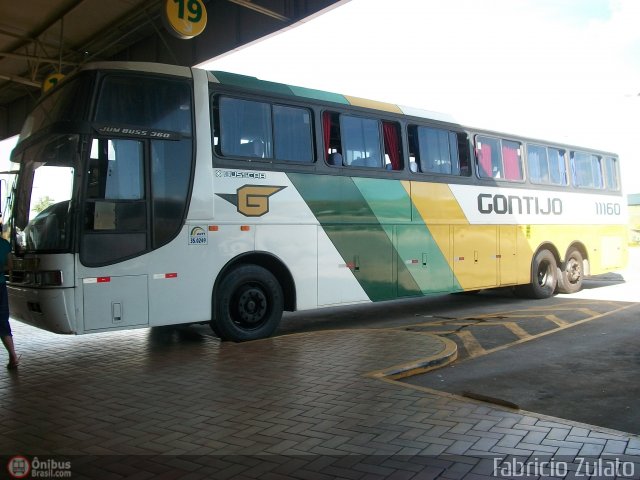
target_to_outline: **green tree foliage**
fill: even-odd
[[[40,213],[41,212],[51,205],[55,203],[55,200],[47,195],[45,196],[40,198],[36,204],[33,208],[33,209],[36,213]]]

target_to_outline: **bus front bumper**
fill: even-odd
[[[8,284],[9,306],[11,318],[15,319],[38,328],[61,334],[73,334],[78,332],[75,326],[74,288],[43,289],[39,288],[26,288],[14,285]]]

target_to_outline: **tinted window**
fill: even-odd
[[[153,230],[153,247],[157,248],[171,240],[178,232],[181,227],[189,197],[189,192],[191,172],[191,145],[189,141],[184,140],[179,142],[169,141],[151,141],[151,183]]]
[[[566,153],[565,150],[553,148],[548,148],[549,174],[551,183],[555,185],[568,185],[568,177],[565,157]]]
[[[272,158],[271,139],[271,114],[270,105],[265,103],[225,97],[220,99],[220,119],[221,151],[224,156],[239,156],[261,158]]]
[[[385,169],[397,171],[403,169],[403,159],[402,142],[400,134],[401,129],[400,125],[394,122],[388,122],[386,121],[382,123],[383,129],[384,146],[385,156]]]
[[[527,147],[527,157],[530,181],[534,183],[545,184],[550,183],[549,172],[549,165],[546,147],[528,144]]]
[[[521,155],[521,144],[518,142],[506,140],[502,140],[502,157],[504,173],[504,178],[508,180],[522,180],[523,178]]]
[[[311,132],[311,117],[309,111],[305,109],[286,106],[274,105],[273,110],[275,156],[277,160],[290,161],[297,161],[312,162],[313,158]]]
[[[124,200],[135,200],[144,198],[143,157],[143,146],[142,141],[118,139],[112,140],[93,140],[89,166],[89,181],[87,191],[87,197],[93,199]]]
[[[617,191],[620,187],[618,172],[617,159],[613,157],[605,157],[604,160],[606,184],[607,189]]]
[[[282,161],[313,162],[313,148],[310,111],[303,108],[279,105],[272,105],[268,103],[225,97],[221,97],[214,109],[219,111],[214,121],[214,145],[219,154],[226,156],[272,159]]]
[[[478,172],[480,176],[486,178],[503,179],[513,181],[519,181],[523,179],[521,148],[521,143],[514,141],[495,138],[477,136],[477,144]]]
[[[499,139],[487,137],[477,137],[476,144],[476,153],[478,160],[478,173],[481,178],[503,178],[504,174],[503,173],[500,151],[500,143]]]
[[[351,166],[380,168],[383,166],[381,150],[380,121],[371,119],[341,115],[341,129],[344,154],[344,165]]]
[[[537,145],[527,144],[527,160],[529,172],[529,178],[532,183],[558,185],[567,185],[567,180],[565,158],[565,151],[563,150]]]
[[[460,175],[460,164],[458,150],[458,142],[456,133],[445,130],[427,127],[410,127],[411,142],[417,142],[416,159],[420,172],[451,174]]]
[[[142,141],[118,139],[108,140],[93,140],[88,172],[87,201],[85,215],[85,230],[97,231],[112,230],[124,231],[129,230],[144,230],[146,226],[146,219],[144,183],[143,146]]]
[[[96,111],[95,121],[99,122],[137,126],[148,128],[178,132],[187,135],[191,135],[191,96],[189,84],[181,81],[140,76],[136,77],[128,76],[110,75],[103,81]]]
[[[86,107],[89,103],[91,92],[92,80],[88,74],[83,74],[73,79],[62,83],[56,87],[41,101],[27,118],[20,135],[20,141],[24,140],[34,132],[51,124],[56,121],[79,121],[85,119]]]
[[[571,166],[573,178],[573,183],[576,187],[587,188],[603,188],[602,157],[596,155],[583,152],[571,152]]]
[[[144,184],[144,143],[138,140],[118,139],[93,139],[88,168],[86,189],[86,199],[83,212],[83,233],[81,247],[81,262],[90,266],[110,263],[142,253],[147,249],[147,205]]]

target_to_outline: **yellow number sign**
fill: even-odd
[[[205,6],[201,0],[164,0],[163,19],[167,29],[171,34],[181,39],[190,39],[202,33],[206,27],[207,19],[207,14]]]
[[[49,90],[57,85],[57,84],[66,76],[60,73],[55,73],[46,77],[42,85],[42,93],[46,93]]]

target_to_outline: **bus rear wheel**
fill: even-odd
[[[239,342],[269,337],[275,332],[281,319],[283,310],[283,295],[281,286],[273,274],[264,268],[256,265],[242,265],[237,267],[225,276],[218,287],[214,300],[212,329],[221,339]]]
[[[569,294],[576,293],[582,289],[584,274],[583,256],[577,249],[572,249],[567,253],[563,268],[558,270],[558,281],[557,288],[560,293]]]
[[[554,293],[557,285],[558,277],[558,269],[555,257],[549,250],[544,249],[539,251],[535,256],[532,263],[531,277],[531,283],[526,285],[521,285],[515,288],[518,294],[529,298],[542,299],[551,297]]]

